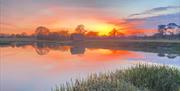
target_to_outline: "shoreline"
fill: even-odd
[[[180,43],[180,40],[174,40],[160,39],[155,40],[157,39],[86,39],[81,42],[149,42],[164,43]],[[0,43],[3,42],[47,42],[62,43],[73,42],[73,40],[66,40],[62,41],[54,40],[40,40],[33,38],[0,38]]]

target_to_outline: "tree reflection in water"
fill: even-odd
[[[49,53],[51,49],[52,50],[56,50],[64,52],[69,50],[72,55],[80,54],[84,54],[86,50],[84,49],[89,48],[99,48],[106,49],[121,50],[138,51],[149,52],[154,53],[158,53],[157,55],[160,57],[166,57],[170,59],[173,59],[180,55],[180,51],[174,49],[177,49],[178,45],[176,44],[165,46],[166,45],[156,46],[149,45],[151,46],[146,45],[146,47],[142,47],[145,45],[143,44],[136,44],[134,43],[130,45],[129,43],[127,48],[127,44],[119,44],[116,46],[110,46],[102,44],[101,43],[94,46],[95,45],[85,45],[82,43],[74,42],[71,44],[65,44],[49,42],[9,42],[11,43],[0,44],[0,47],[22,47],[29,46],[29,45],[33,47],[39,56],[40,55],[45,55]]]
[[[170,59],[173,59],[177,57],[179,55],[175,54],[170,53],[167,49],[169,48],[159,47],[160,52],[158,54],[159,57],[166,57]]]
[[[70,51],[72,55],[79,54],[84,54],[85,52],[85,47],[77,46],[72,46],[70,49]]]
[[[35,44],[34,42],[34,47],[37,53],[37,54],[42,55],[47,55],[45,54],[49,53],[50,50],[49,50],[48,46],[44,43],[36,42]]]
[[[84,54],[85,52],[85,47],[79,46],[73,46],[69,47],[56,44],[48,43],[47,43],[38,42],[34,43],[33,47],[34,47],[37,53],[37,54],[41,55],[45,55],[46,54],[51,50],[55,50],[64,51],[62,52],[66,51],[70,50],[70,51],[72,55],[79,54]]]

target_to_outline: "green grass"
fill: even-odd
[[[180,70],[175,68],[165,66],[149,65],[137,65],[137,66],[124,70],[117,70],[116,72],[112,72],[101,74],[94,74],[90,75],[87,79],[84,79],[72,81],[60,86],[57,86],[51,90],[54,91],[179,91],[180,89]]]

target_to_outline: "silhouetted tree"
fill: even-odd
[[[48,28],[41,26],[37,28],[35,32],[35,35],[40,34],[48,35],[50,31],[49,30]]]
[[[89,37],[97,37],[99,33],[99,32],[90,31],[86,33],[86,36]]]
[[[126,35],[125,34],[121,32],[118,32],[117,35],[118,36],[122,37]]]
[[[152,36],[159,38],[173,39],[180,39],[180,30],[179,25],[178,25],[175,23],[170,23],[166,25],[159,25],[158,28],[158,33],[157,33]]]
[[[179,26],[175,23],[169,23],[168,25],[167,23],[167,28],[170,29],[174,29],[178,27]]]
[[[166,30],[166,25],[158,25],[158,30],[159,34],[163,36]]]
[[[48,28],[42,26],[38,27],[35,31],[35,35],[37,39],[49,39],[47,38],[49,34],[50,33]]]
[[[50,34],[49,32],[48,39],[51,40],[59,40],[60,39],[60,35],[56,32],[51,32]]]
[[[70,34],[68,30],[62,30],[57,33],[61,35],[68,37],[67,36],[71,35]]]
[[[81,24],[82,25],[78,25],[75,30],[75,32],[79,34],[83,34],[84,35],[86,31],[85,28],[85,26]]]
[[[118,30],[114,28],[109,32],[109,36],[113,36],[114,37],[118,35]]]

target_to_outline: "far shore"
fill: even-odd
[[[158,42],[162,43],[160,42],[169,43],[180,43],[180,40],[175,40],[161,39],[96,39],[92,40],[94,39],[91,40],[87,39],[83,41],[88,42],[114,42],[112,43],[121,42],[155,42],[160,43]],[[0,43],[3,42],[1,43],[6,42],[46,42],[61,43],[69,43],[74,41],[71,40],[62,41],[54,40],[39,40],[35,38],[0,38]]]
[[[14,42],[46,42],[59,43],[69,43],[72,41],[65,41],[51,40],[39,40],[35,38],[0,38],[0,43]]]

